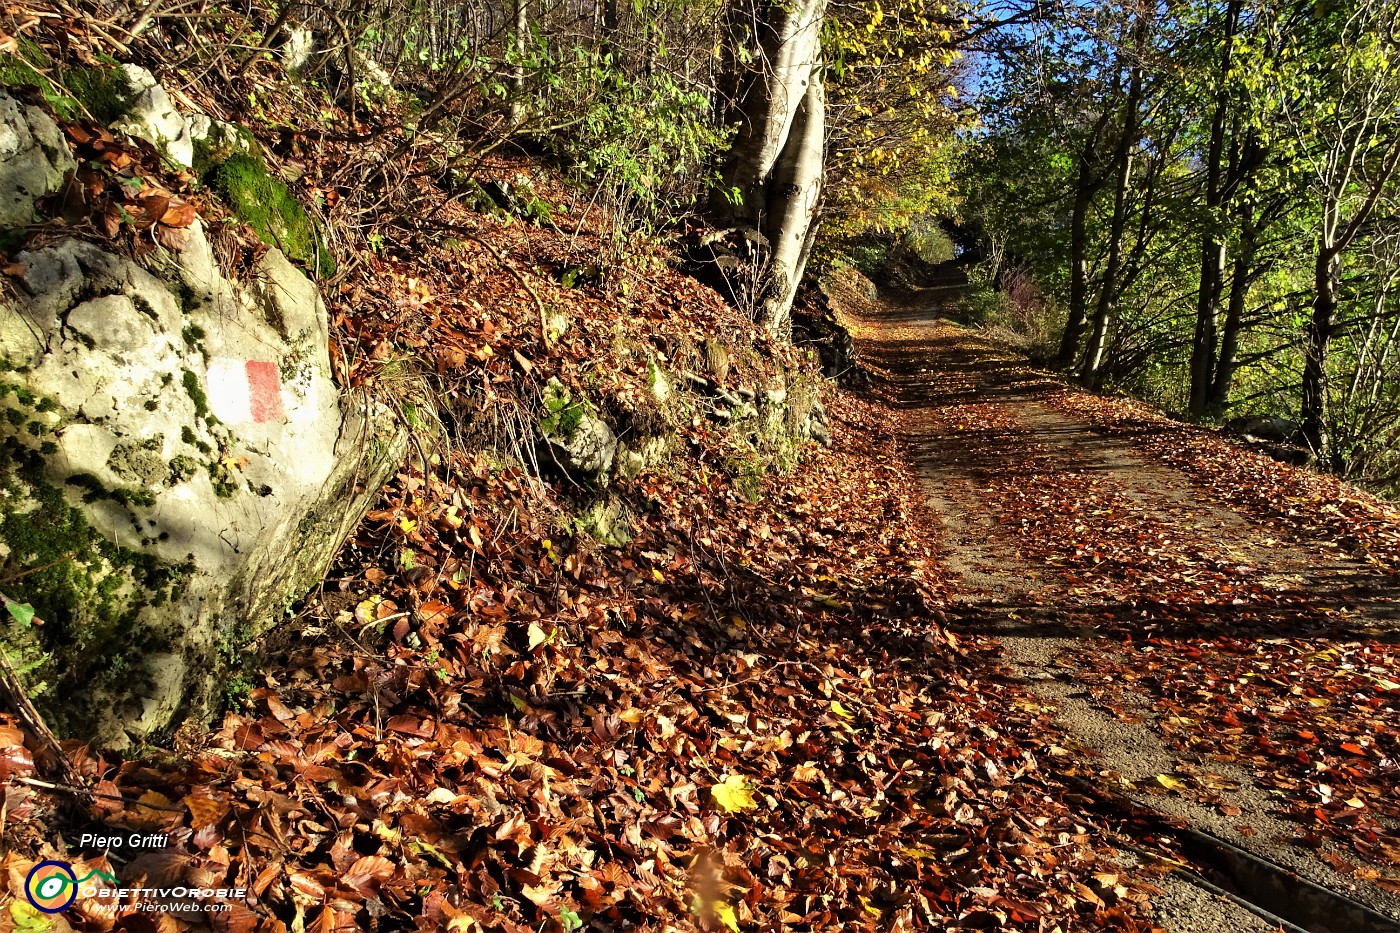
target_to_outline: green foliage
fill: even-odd
[[[971,138],[957,169],[965,219],[979,231],[986,267],[965,308],[970,316],[995,324],[1026,303],[1007,300],[1007,275],[1025,276],[1050,313],[1021,319],[1055,319],[1072,297],[1073,204],[1082,198],[1083,308],[1090,321],[1102,314],[1104,338],[1100,373],[1105,380],[1169,408],[1219,416],[1230,410],[1295,418],[1320,404],[1331,443],[1325,465],[1380,489],[1400,490],[1400,369],[1400,233],[1395,206],[1400,200],[1392,165],[1400,156],[1394,101],[1400,93],[1400,8],[1384,0],[1277,6],[1249,0],[1197,0],[1151,13],[1107,3],[1085,3],[1082,17],[1057,20],[1033,58],[1001,68],[987,87],[981,131]],[[1318,317],[1319,260],[1332,261],[1335,310]],[[1104,285],[1113,241],[1111,219],[1120,207],[1125,215],[1115,280]],[[1224,273],[1213,293],[1204,258],[1217,242],[1224,249]],[[1218,187],[1211,191],[1203,162],[1218,148]],[[1132,112],[1128,90],[1137,75],[1143,91]],[[1080,367],[1090,344],[1082,334],[1075,349]],[[1309,374],[1325,391],[1299,393]]]
[[[15,622],[21,625],[27,625],[31,624],[36,614],[33,606],[26,603],[21,603],[5,599],[5,607],[7,612]]]
[[[893,245],[886,239],[874,237],[866,237],[843,244],[839,248],[839,257],[858,270],[867,278],[874,279],[885,266]]]
[[[655,209],[669,208],[668,200],[692,191],[704,164],[725,141],[726,135],[714,126],[705,94],[684,88],[661,68],[650,77],[634,77],[617,68],[609,54],[577,49],[576,59],[567,70],[577,89],[589,96],[576,128],[557,143],[588,178],[617,184],[633,196],[659,202]]]
[[[301,263],[319,274],[331,274],[335,268],[334,259],[326,248],[319,230],[284,182],[271,174],[257,157],[239,152],[213,167],[204,177],[206,184],[223,198],[236,215],[266,242],[279,248],[293,261]]]
[[[945,231],[937,224],[925,221],[912,224],[899,245],[923,263],[932,265],[953,260],[956,254],[955,244]]]
[[[958,106],[956,37],[963,28],[960,11],[941,0],[860,0],[833,7],[827,18],[823,43],[829,65],[826,75],[828,121],[832,138],[825,223],[832,238],[847,239],[873,232],[904,232],[924,217],[956,213],[951,173],[959,148],[957,136],[967,119]]]

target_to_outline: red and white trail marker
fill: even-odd
[[[217,357],[209,361],[207,373],[207,393],[209,408],[216,417],[227,424],[266,423],[284,422],[287,418],[278,366],[276,362]]]

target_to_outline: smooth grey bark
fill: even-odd
[[[783,329],[804,270],[815,230],[814,220],[821,192],[825,150],[825,95],[820,73],[814,73],[791,131],[789,142],[775,169],[770,239],[771,250],[770,269],[771,285],[768,296],[760,310],[760,322],[775,332]]]
[[[530,27],[529,20],[529,0],[515,0],[514,9],[514,21],[513,50],[516,61],[511,70],[510,81],[511,100],[509,107],[509,120],[512,127],[519,126],[524,120],[524,108],[525,72],[523,60],[528,47],[527,44]]]
[[[828,0],[739,4],[732,12],[731,42],[747,48],[758,67],[742,68],[742,56],[734,55],[732,67],[741,72],[734,81],[729,120],[737,125],[735,139],[721,170],[721,185],[713,192],[709,207],[710,220],[719,228],[756,231],[769,243],[763,282],[758,283],[755,316],[776,333],[784,329],[806,258],[820,194],[825,144],[825,110],[821,76],[821,28]]]
[[[1092,329],[1080,375],[1081,382],[1092,389],[1097,387],[1101,377],[1101,366],[1107,342],[1108,328],[1118,301],[1120,267],[1122,262],[1123,241],[1127,218],[1127,203],[1140,122],[1139,110],[1142,93],[1142,73],[1139,65],[1134,63],[1124,110],[1123,128],[1115,158],[1117,172],[1107,260],[1102,278]],[[1141,48],[1145,40],[1144,24],[1139,23],[1137,45]]]

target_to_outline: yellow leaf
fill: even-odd
[[[881,916],[882,911],[872,905],[867,897],[860,895],[859,900],[866,913],[877,919]]]
[[[724,926],[735,933],[739,933],[739,927],[734,908],[727,904],[718,904],[715,908],[715,914]]]
[[[717,805],[727,813],[734,813],[757,807],[753,794],[753,789],[751,784],[741,776],[730,774],[722,783],[711,786],[711,794]]]
[[[1158,774],[1155,779],[1157,783],[1168,790],[1179,791],[1187,790],[1189,785],[1169,775],[1163,774]]]
[[[544,631],[538,624],[531,622],[528,629],[529,649],[532,651],[549,640],[549,636]]]
[[[830,705],[832,712],[836,715],[842,718],[849,719],[853,718],[853,714],[849,711],[838,701],[833,700]]]
[[[654,580],[657,582],[664,582],[665,578],[663,574],[656,568],[652,568],[651,572]]]

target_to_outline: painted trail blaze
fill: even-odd
[[[248,360],[246,364],[247,381],[249,389],[249,412],[252,420],[259,423],[283,420],[284,413],[280,389],[279,371],[277,365],[271,362]]]

